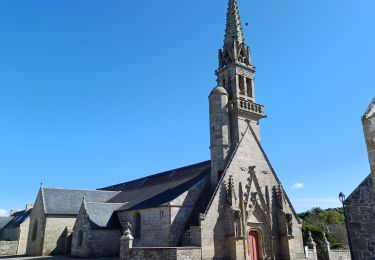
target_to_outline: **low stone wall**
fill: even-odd
[[[17,254],[18,242],[19,241],[0,241],[0,256],[3,255],[15,255]]]
[[[193,247],[181,247],[175,248],[171,247],[161,248],[153,248],[133,247],[125,258],[122,257],[123,260],[161,260],[159,259],[168,260],[201,260],[201,248]]]
[[[350,251],[348,250],[331,250],[330,253],[330,260],[351,260]]]

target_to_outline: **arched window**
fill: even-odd
[[[134,238],[136,239],[140,239],[141,235],[141,217],[140,213],[136,212],[134,215]]]
[[[33,223],[32,236],[32,241],[35,241],[37,236],[38,224],[38,220],[35,220],[34,225]]]
[[[81,247],[83,242],[83,232],[81,229],[78,233],[78,246]]]

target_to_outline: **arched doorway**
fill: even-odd
[[[249,251],[250,259],[253,260],[261,260],[260,255],[261,255],[260,248],[260,242],[259,233],[255,231],[250,231],[248,239],[249,243]]]

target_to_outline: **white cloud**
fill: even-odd
[[[7,210],[1,209],[0,210],[0,216],[8,216],[9,215]]]
[[[304,184],[302,183],[296,183],[290,188],[295,189],[300,189],[304,188]]]

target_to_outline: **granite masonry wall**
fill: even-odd
[[[19,241],[0,241],[0,256],[6,256],[15,255],[17,254],[18,242]]]
[[[46,224],[45,229],[43,251],[43,255],[64,255],[69,253],[70,248],[67,248],[68,238],[65,232],[66,229],[72,229],[76,219],[75,217],[61,216],[50,216],[46,218]]]
[[[140,247],[138,248],[136,247],[129,250],[128,254],[122,254],[121,260],[161,260],[159,259],[168,260],[201,260],[201,248],[193,248],[189,247],[183,248],[175,248],[171,247],[167,248],[144,248]]]
[[[330,260],[351,260],[350,251],[348,250],[331,250],[330,255]]]
[[[345,203],[347,214],[347,218],[351,240],[353,248],[353,259],[359,260],[373,259],[375,256],[375,194],[372,180],[370,176],[368,176],[347,199]]]
[[[44,213],[44,208],[42,198],[42,193],[40,190],[35,201],[34,207],[30,216],[29,233],[28,231],[27,245],[26,254],[32,256],[37,256],[42,255],[44,237],[44,233],[46,220]]]
[[[13,228],[8,228],[4,229],[2,235],[2,239],[8,241],[17,241],[18,243],[17,253],[18,255],[22,255],[26,253],[27,240],[29,229],[30,219],[28,218],[22,223],[21,223],[19,227]]]
[[[89,217],[86,213],[85,208],[81,205],[80,211],[77,218],[73,229],[71,249],[71,255],[77,257],[94,257],[111,256],[115,256],[119,255],[120,248],[120,244],[121,230],[109,229],[91,229]]]
[[[170,220],[170,208],[165,206],[166,207],[161,207],[146,209],[130,211],[123,211],[118,213],[118,217],[123,227],[127,221],[132,225],[131,231],[134,236],[136,227],[135,218],[135,214],[140,214],[140,237],[134,237],[134,241],[134,246],[141,247],[166,247],[170,245],[170,229],[171,225]]]

